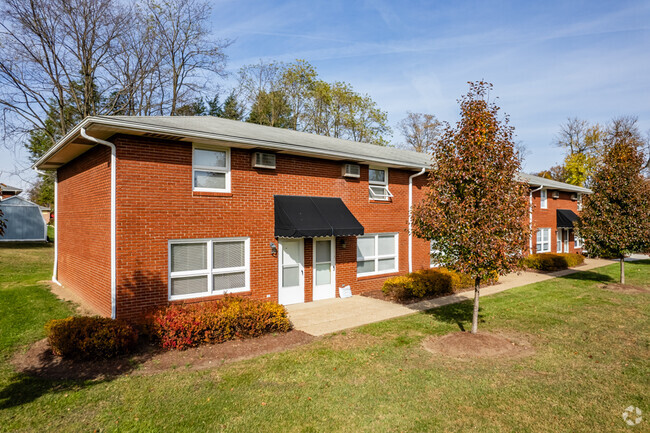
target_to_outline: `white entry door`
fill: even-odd
[[[335,266],[335,245],[334,238],[322,238],[320,239],[314,239],[313,254],[314,260],[313,269],[314,267],[313,284],[313,301],[336,297]]]
[[[558,228],[556,234],[557,245],[556,252],[558,253],[562,253],[563,248],[562,245],[562,238],[563,240],[562,231],[564,229]]]
[[[569,253],[569,236],[570,230],[568,229],[564,229],[564,253]]]
[[[279,239],[279,292],[278,296],[280,304],[286,305],[304,302],[304,248],[303,239]]]

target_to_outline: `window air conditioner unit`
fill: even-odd
[[[356,164],[344,164],[342,169],[344,178],[345,177],[358,178],[360,177],[360,165]]]
[[[276,155],[271,153],[254,152],[253,157],[253,167],[257,168],[274,169],[276,168]]]
[[[552,198],[554,199],[558,199],[560,196],[560,192],[558,191],[553,191],[552,194]]]
[[[576,193],[572,193],[571,196],[571,200],[576,201],[578,200],[578,194]]]

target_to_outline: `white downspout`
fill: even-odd
[[[533,236],[532,232],[533,222],[533,193],[538,191],[544,188],[544,185],[542,185],[538,188],[530,191],[529,202],[529,228],[530,232],[529,239],[529,254],[533,255]]]
[[[413,271],[412,258],[412,212],[413,196],[412,192],[413,180],[416,177],[421,175],[425,173],[426,168],[421,168],[423,169],[419,172],[409,176],[409,199],[408,230],[409,234],[408,241],[408,257],[409,273]]]
[[[54,254],[53,265],[52,282],[62,287],[62,284],[58,280],[58,172],[55,171],[54,176],[54,219],[55,217],[54,226]],[[35,168],[34,169],[37,173],[43,175],[48,175],[44,172]],[[47,231],[47,224],[46,226],[46,233]]]
[[[93,137],[87,134],[85,128],[81,128],[80,133],[81,137],[92,142],[106,146],[111,149],[111,211],[110,215],[111,223],[111,248],[110,257],[111,265],[111,318],[116,319],[116,148],[113,143]]]

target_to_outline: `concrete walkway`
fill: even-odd
[[[362,296],[354,296],[345,299],[339,298],[286,306],[290,318],[296,329],[315,336],[323,335],[380,321],[411,314],[450,304],[461,302],[473,298],[474,291],[468,291],[407,305],[402,305]],[[545,274],[530,272],[513,273],[500,278],[499,284],[481,289],[481,297],[490,295],[514,288],[600,267],[614,263],[610,260],[596,259],[586,259],[585,264],[577,268]]]

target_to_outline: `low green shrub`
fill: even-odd
[[[400,301],[428,296],[436,296],[449,294],[472,287],[474,283],[471,277],[467,275],[452,271],[444,268],[429,269],[416,271],[403,276],[392,277],[386,280],[382,286],[382,290],[385,295],[395,300]]]
[[[53,353],[69,359],[79,360],[98,359],[106,359],[129,353],[136,346],[138,339],[138,333],[130,324],[121,321],[97,316],[93,317],[84,316],[80,317],[71,317],[49,321],[45,326],[47,337]]]
[[[580,264],[584,263],[584,258],[581,254],[569,253],[541,253],[530,255],[524,258],[522,264],[524,268],[545,271],[557,271],[580,265]]]
[[[289,319],[285,308],[277,303],[260,301],[235,297],[227,297],[211,302],[182,305],[172,305],[153,314],[151,318],[153,334],[164,348],[181,350],[207,343],[212,344],[234,339],[257,337],[267,333],[276,332],[286,332],[292,329],[292,325]]]

